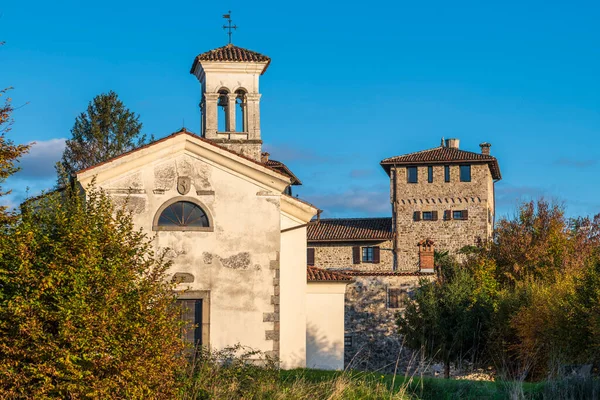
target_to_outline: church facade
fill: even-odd
[[[160,140],[77,173],[76,179],[84,190],[93,182],[110,194],[115,204],[125,204],[132,211],[134,223],[154,238],[155,250],[165,254],[173,263],[169,274],[178,284],[178,294],[184,318],[191,326],[185,340],[218,349],[239,343],[279,359],[283,368],[310,367],[341,370],[344,364],[344,304],[345,288],[352,278],[343,274],[307,266],[307,225],[319,210],[315,206],[291,196],[291,186],[301,183],[283,163],[269,159],[262,151],[259,80],[268,67],[270,59],[264,55],[231,45],[198,55],[194,60],[191,71],[200,81],[202,127],[200,136],[182,129]]]

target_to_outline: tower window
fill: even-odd
[[[410,183],[418,183],[418,171],[417,167],[407,167],[407,182]]]
[[[461,165],[460,168],[460,181],[463,182],[471,182],[471,166],[469,165]]]
[[[246,93],[242,90],[237,90],[236,93],[236,132],[248,132],[247,117],[247,108]]]
[[[428,171],[428,183],[433,183],[433,166],[429,166],[427,167]]]
[[[219,96],[217,104],[218,112],[217,120],[218,126],[217,128],[219,132],[226,132],[229,124],[229,117],[228,113],[229,105],[229,93],[223,89],[219,91]]]
[[[446,183],[450,182],[450,167],[449,165],[445,165],[444,167],[444,171],[445,181]]]

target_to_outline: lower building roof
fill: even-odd
[[[350,282],[354,280],[351,277],[342,273],[323,269],[311,266],[307,266],[307,282]]]
[[[354,241],[380,241],[389,240],[393,238],[392,225],[392,217],[384,218],[356,218],[322,219],[311,222],[307,228],[307,238],[308,242]]]

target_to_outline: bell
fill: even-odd
[[[224,94],[220,96],[218,100],[218,106],[223,107],[225,107],[224,108],[228,106],[228,96]]]

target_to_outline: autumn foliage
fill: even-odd
[[[430,354],[447,355],[444,363],[470,361],[480,366],[493,366],[513,379],[521,376],[536,379],[557,373],[561,365],[595,363],[600,361],[600,265],[598,256],[600,248],[600,215],[593,218],[565,218],[563,207],[541,200],[522,204],[514,218],[501,220],[497,223],[493,239],[463,256],[461,262],[445,268],[455,273],[440,272],[442,279],[432,283],[423,281],[413,300],[407,306],[407,312],[399,320],[400,331],[407,336],[412,347],[420,349],[424,346],[434,346]],[[435,335],[436,332],[445,332],[445,336]]]
[[[151,240],[133,226],[130,214],[124,209],[113,209],[109,197],[94,188],[88,188],[85,200],[78,191],[68,188],[64,191],[52,193],[27,203],[17,223],[2,227],[0,245],[0,398],[24,398],[171,399],[176,397],[177,377],[184,367],[180,326],[172,284],[164,277],[169,264],[153,252]]]

